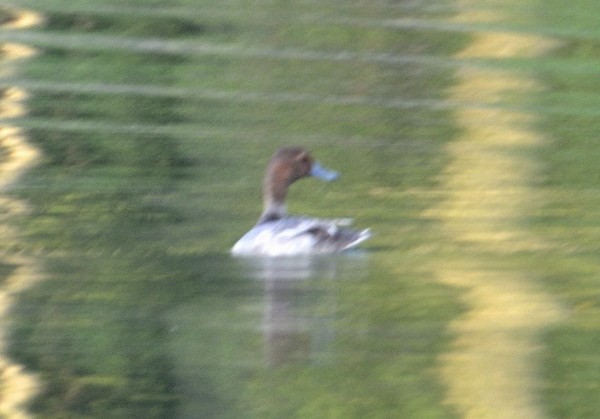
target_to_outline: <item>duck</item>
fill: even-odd
[[[351,219],[322,219],[304,216],[291,216],[287,215],[286,200],[289,188],[295,182],[304,178],[310,177],[329,182],[339,178],[339,173],[324,166],[313,158],[309,151],[299,146],[286,146],[277,150],[268,162],[263,181],[263,210],[255,226],[238,240],[231,249],[233,256],[266,256],[270,257],[333,253],[337,253],[352,249],[372,236],[369,229],[357,230],[350,228]]]

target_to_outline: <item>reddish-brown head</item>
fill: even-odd
[[[300,147],[284,147],[275,152],[269,164],[267,171],[267,175],[273,179],[290,184],[297,180],[310,175],[313,162],[313,159],[307,150]]]
[[[282,217],[285,213],[285,200],[289,186],[294,182],[304,177],[313,176],[328,181],[334,180],[338,177],[338,173],[325,168],[313,159],[309,152],[302,147],[294,146],[284,147],[276,151],[268,164],[264,180],[264,211],[262,219]]]

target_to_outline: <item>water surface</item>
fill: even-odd
[[[12,314],[10,357],[38,374],[43,387],[28,409],[39,417],[301,417],[458,417],[488,408],[527,387],[523,412],[560,417],[593,417],[596,362],[595,237],[595,192],[592,145],[594,96],[588,82],[572,74],[595,75],[594,14],[569,10],[578,17],[570,25],[563,20],[564,7],[536,3],[456,2],[254,2],[252,9],[238,2],[176,2],[104,1],[23,0],[12,3],[43,13],[45,24],[33,28],[2,31],[1,42],[28,46],[39,52],[12,72],[3,72],[3,84],[27,92],[26,112],[10,119],[43,154],[43,160],[11,189],[11,195],[27,202],[30,210],[13,219],[19,235],[7,245],[8,255],[22,253],[34,258],[46,279],[21,293]],[[343,173],[339,183],[323,184],[309,179],[295,184],[289,196],[291,213],[336,218],[353,217],[359,227],[371,227],[376,234],[357,254],[291,259],[234,259],[227,251],[260,215],[260,181],[265,163],[276,148],[290,144],[305,145],[326,165]],[[524,350],[504,359],[501,350],[485,360],[507,359],[506,380],[487,378],[472,354],[492,337],[511,347],[521,335]],[[531,295],[551,319],[556,298],[578,315],[559,328],[552,322],[526,323]],[[477,334],[468,329],[493,311],[494,325]],[[468,381],[481,386],[457,386],[466,371],[475,371]],[[571,341],[580,355],[574,359],[563,348]],[[575,113],[584,124],[565,123]],[[521,325],[504,336],[505,325]]]

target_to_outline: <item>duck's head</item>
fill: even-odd
[[[284,147],[275,152],[268,166],[266,174],[266,180],[284,182],[288,185],[304,177],[311,176],[327,181],[335,180],[339,177],[338,173],[323,166],[318,162],[314,160],[308,151],[301,147]]]
[[[293,146],[281,148],[274,153],[267,167],[264,180],[264,202],[265,208],[261,218],[261,222],[280,218],[285,216],[285,200],[289,186],[294,182],[305,177],[313,177],[328,181],[333,181],[339,177],[338,173],[323,166],[311,156],[307,150],[301,147]]]

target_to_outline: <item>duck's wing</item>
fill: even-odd
[[[345,226],[351,224],[351,220],[344,219],[342,223],[338,220],[305,219],[301,225],[304,227],[300,232],[299,228],[296,233],[296,237],[301,236],[308,236],[312,239],[314,251],[319,253],[340,252],[355,247],[372,236],[370,229],[357,230]]]

